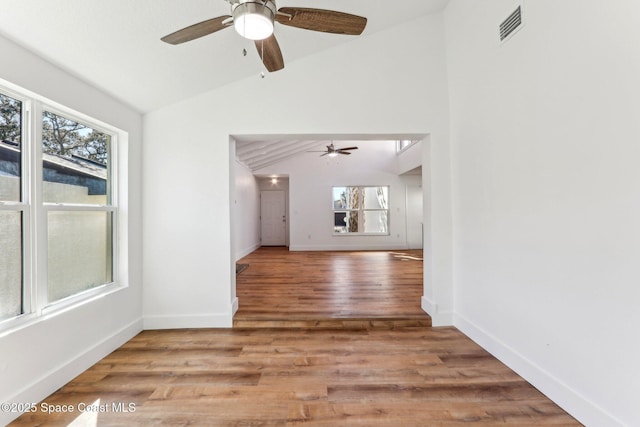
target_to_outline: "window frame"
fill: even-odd
[[[414,140],[402,139],[404,140],[397,140],[396,143],[396,153],[399,154],[407,150],[411,147],[417,143],[417,142],[418,141]]]
[[[20,202],[0,201],[0,211],[13,211],[22,213],[22,314],[0,320],[0,333],[19,327],[30,321],[89,301],[128,286],[125,280],[121,280],[120,237],[120,163],[121,159],[120,142],[123,131],[96,119],[4,81],[0,79],[0,93],[22,102],[21,160],[21,195]],[[109,151],[109,161],[107,169],[109,180],[109,196],[106,205],[96,204],[44,202],[43,185],[44,181],[43,170],[42,130],[44,110],[75,121],[110,136]],[[54,301],[49,301],[47,276],[48,270],[48,214],[55,211],[72,212],[108,212],[111,216],[110,244],[111,254],[111,281]]]
[[[30,146],[25,146],[24,142],[31,139],[31,113],[33,101],[26,96],[12,89],[0,85],[0,94],[21,102],[20,159],[20,177],[19,200],[15,201],[0,200],[0,211],[7,212],[15,212],[21,214],[21,312],[15,316],[0,320],[0,331],[3,325],[30,318],[35,304],[35,297],[32,284],[33,280],[33,258],[27,254],[32,253],[33,242],[32,237],[32,218],[31,199],[32,193],[31,189],[32,177],[30,166],[33,156],[33,152]]]
[[[332,236],[390,236],[390,215],[391,211],[390,206],[385,209],[383,208],[365,208],[364,205],[363,198],[365,193],[364,189],[369,188],[386,188],[388,202],[389,204],[391,189],[389,185],[336,185],[331,187],[331,200],[333,224]],[[386,212],[386,232],[366,232],[362,231],[354,232],[340,232],[336,231],[335,220],[337,213],[348,213],[351,212],[357,212],[358,220],[358,227],[360,230],[360,224],[364,224],[364,212]],[[359,201],[357,209],[351,209],[345,208],[335,209],[334,190],[337,188],[359,188]]]

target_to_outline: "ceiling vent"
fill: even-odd
[[[518,6],[517,9],[502,22],[499,27],[500,37],[500,41],[503,42],[505,41],[519,29],[520,29],[523,24],[522,15],[522,6]]]

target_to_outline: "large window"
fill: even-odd
[[[42,158],[43,196],[47,220],[47,239],[48,267],[47,271],[48,301],[52,302],[107,283],[112,282],[112,226],[114,209],[110,199],[110,154],[111,136],[72,119],[45,110],[42,115]]]
[[[114,162],[116,132],[72,112],[49,106],[40,100],[0,91],[0,323],[25,315],[40,313],[45,307],[54,306],[63,300],[72,302],[99,291],[114,282],[116,256],[114,247],[117,221],[117,205],[112,183],[116,168]]]
[[[334,234],[364,234],[389,235],[389,188],[385,186],[344,186],[332,188],[333,200]]]

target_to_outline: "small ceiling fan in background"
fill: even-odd
[[[175,45],[196,39],[218,31],[233,25],[241,36],[255,41],[256,48],[266,68],[270,73],[284,68],[284,62],[281,50],[273,32],[275,22],[285,25],[302,29],[336,34],[359,35],[363,32],[367,22],[366,18],[346,13],[330,10],[295,7],[284,7],[277,10],[275,0],[224,0],[230,3],[231,14],[209,19],[182,29],[161,38],[164,42]]]
[[[308,151],[311,152],[322,152],[321,157],[324,156],[328,155],[330,157],[335,157],[339,154],[348,155],[352,154],[349,151],[358,149],[358,147],[355,147],[335,148],[333,143],[329,144],[331,145],[326,146],[327,150],[323,151]]]

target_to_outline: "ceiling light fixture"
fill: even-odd
[[[275,4],[271,1],[262,2],[247,0],[244,1],[240,0],[240,3],[235,6],[233,10],[233,20],[236,31],[242,36],[248,39],[255,40],[262,40],[270,37],[273,33],[274,26],[273,24],[276,11]]]

